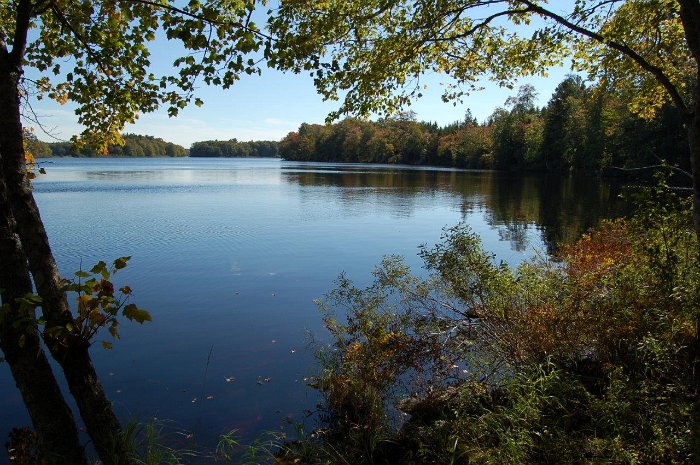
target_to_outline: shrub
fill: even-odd
[[[334,343],[321,352],[320,388],[325,392],[329,433],[316,441],[320,450],[331,448],[351,463],[690,463],[693,458],[693,413],[698,408],[694,376],[696,359],[699,288],[697,242],[691,230],[686,202],[674,196],[655,201],[634,219],[606,222],[574,244],[564,247],[556,260],[533,260],[513,270],[482,250],[479,238],[463,225],[446,230],[441,244],[420,249],[427,276],[415,277],[399,257],[389,257],[374,271],[374,284],[361,290],[344,277],[321,304]]]

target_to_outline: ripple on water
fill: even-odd
[[[617,197],[614,189],[583,196],[572,187],[595,188],[590,181],[582,186],[542,184],[535,178],[515,182],[487,173],[466,173],[461,171],[289,163],[276,160],[169,160],[59,159],[47,166],[48,174],[36,179],[35,192],[59,266],[65,274],[97,262],[131,254],[133,260],[117,279],[133,287],[137,303],[152,312],[155,321],[144,326],[123,324],[122,337],[113,351],[92,350],[97,368],[103,372],[102,381],[122,414],[167,418],[198,434],[201,442],[214,444],[218,435],[236,426],[251,435],[278,428],[282,417],[313,409],[317,399],[300,381],[312,371],[312,355],[304,350],[307,328],[323,338],[319,316],[313,300],[324,295],[342,270],[362,286],[371,280],[371,270],[385,254],[404,254],[410,264],[418,267],[417,245],[437,243],[443,228],[464,220],[482,235],[486,248],[514,264],[542,248],[545,232],[554,238],[566,218],[576,218],[576,212],[603,210]],[[0,438],[13,426],[28,421],[5,364],[0,364]],[[581,220],[569,222],[584,229],[592,225]],[[204,401],[192,403],[192,398],[201,396],[205,383]],[[210,348],[214,351],[204,378]],[[528,244],[523,251],[516,244]]]

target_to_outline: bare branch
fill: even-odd
[[[611,14],[613,10],[615,4],[620,2],[622,0],[603,0],[594,5],[584,9],[579,10],[577,13],[581,14],[586,15],[590,14],[602,7],[607,6],[608,8],[607,15]]]
[[[505,10],[491,15],[476,24],[471,28],[464,32],[447,37],[443,37],[426,40],[426,42],[435,42],[452,41],[461,39],[472,36],[474,34],[479,30],[488,26],[491,22],[500,17],[506,16],[510,17],[525,14],[531,11],[528,7],[523,9],[519,9]]]
[[[669,168],[687,177],[692,180],[693,178],[691,173],[676,166],[665,164],[658,164],[656,165],[650,165],[641,167],[633,168],[625,168],[613,166],[609,168],[612,169],[625,172],[630,172],[641,171],[660,168]]]
[[[58,142],[67,142],[67,140],[56,136],[54,132],[56,128],[47,128],[42,122],[42,117],[38,115],[31,104],[27,98],[24,103],[24,108],[28,109],[30,114],[28,114],[24,111],[21,112],[21,117],[39,127],[40,130],[47,136],[53,139]]]

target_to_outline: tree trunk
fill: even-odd
[[[693,182],[693,224],[696,235],[698,239],[698,253],[700,256],[700,78],[698,78],[698,85],[692,118],[686,123],[687,129],[690,152],[690,163]],[[691,368],[695,382],[696,396],[700,396],[700,312],[697,312],[695,318],[696,330],[693,365]],[[693,411],[692,433],[693,437],[693,447],[696,460],[700,463],[700,399],[696,399]],[[698,74],[700,77],[700,68]]]
[[[693,182],[693,225],[700,245],[700,112],[700,102],[695,104],[696,109],[692,118],[687,124],[687,128],[690,153],[690,163]],[[698,91],[700,96],[700,88]]]
[[[1,168],[4,176],[11,213],[16,222],[16,229],[38,293],[42,299],[42,309],[47,329],[54,327],[64,327],[73,320],[66,295],[63,291],[59,273],[30,187],[24,156],[18,82],[21,73],[19,69],[3,70],[0,76],[0,126]],[[100,458],[105,465],[123,465],[129,463],[119,423],[98,379],[89,355],[89,343],[76,336],[69,335],[58,340],[49,336],[45,330],[44,339],[53,357],[62,367],[71,393],[75,399],[84,422]]]
[[[693,182],[693,224],[698,243],[698,253],[700,257],[700,3],[696,0],[679,0],[680,10],[680,15],[689,49],[696,65],[696,69],[693,107],[685,122],[688,136],[690,155],[690,163]],[[691,367],[693,377],[695,382],[696,398],[692,413],[692,443],[696,462],[700,462],[700,397],[700,356],[700,311],[695,316],[696,331],[693,363]]]
[[[14,222],[10,213],[4,183],[0,175],[0,268],[0,286],[2,290],[2,310],[0,310],[0,346],[28,411],[38,438],[40,452],[45,463],[53,465],[62,465],[67,464],[86,465],[86,461],[72,414],[64,399],[41,345],[38,335],[32,326],[16,326],[22,320],[30,324],[34,319],[34,309],[22,309],[16,299],[33,292],[26,261],[18,238],[14,231]]]

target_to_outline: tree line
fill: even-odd
[[[192,157],[223,157],[227,158],[240,157],[244,158],[255,157],[260,157],[264,158],[273,157],[278,157],[278,143],[275,141],[239,141],[234,138],[227,141],[212,140],[193,143],[188,154]]]
[[[278,157],[278,141],[237,141],[235,138],[227,141],[210,140],[193,143],[189,150],[179,145],[151,136],[131,134],[124,134],[124,145],[112,144],[107,147],[107,156],[118,157],[182,157],[186,156],[199,157]],[[95,157],[104,155],[91,147],[76,147],[73,142],[59,142],[47,143],[40,140],[31,132],[25,131],[25,144],[30,152],[37,157],[65,156],[78,157]]]
[[[124,141],[123,145],[112,144],[107,147],[107,155],[114,157],[183,157],[188,155],[188,150],[181,146],[152,136],[129,134],[123,136]],[[72,142],[55,142],[46,144],[50,151],[49,156],[91,157],[102,156],[102,154],[97,152],[93,147],[75,147]]]
[[[397,116],[372,122],[351,117],[332,125],[302,124],[297,132],[290,133],[280,143],[280,155],[287,160],[345,162],[394,163],[482,169],[523,170],[559,172],[595,172],[617,168],[626,169],[659,164],[661,160],[687,168],[689,157],[686,135],[681,124],[681,115],[672,105],[666,105],[652,117],[645,119],[631,112],[622,97],[599,86],[589,86],[578,76],[572,75],[565,78],[556,88],[548,103],[542,109],[536,106],[537,93],[531,85],[523,86],[484,122],[480,123],[467,111],[464,120],[440,128],[437,124],[417,121],[414,113],[401,113]]]

